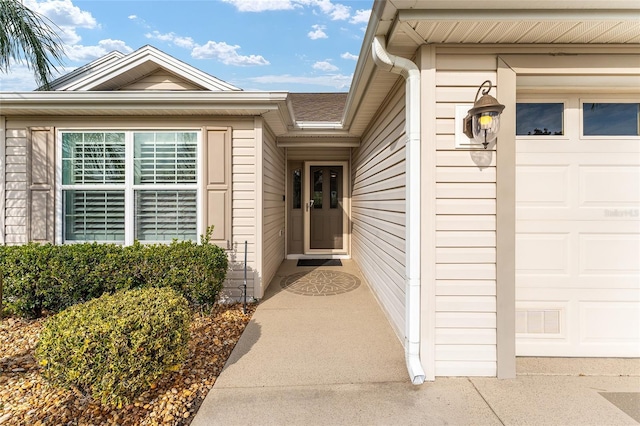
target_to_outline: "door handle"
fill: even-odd
[[[310,203],[307,203],[307,211],[308,211],[312,208],[314,204],[314,200],[313,199],[308,202]]]

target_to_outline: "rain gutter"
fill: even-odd
[[[405,79],[406,101],[406,116],[405,131],[407,139],[406,146],[406,202],[407,206],[405,230],[406,234],[405,291],[405,353],[407,369],[413,384],[418,385],[425,381],[425,374],[420,357],[420,326],[421,318],[420,313],[421,285],[420,242],[421,230],[420,189],[421,181],[420,160],[421,156],[420,151],[420,72],[416,64],[405,58],[389,54],[386,50],[386,42],[384,37],[376,36],[372,43],[372,57],[376,65],[382,69],[389,72],[399,74]]]

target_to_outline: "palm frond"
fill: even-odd
[[[0,71],[8,72],[13,62],[26,63],[27,67],[33,70],[41,90],[50,90],[49,81],[58,65],[62,65],[64,51],[61,39],[52,27],[59,28],[47,18],[26,7],[19,0],[0,0]]]

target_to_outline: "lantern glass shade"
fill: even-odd
[[[490,143],[496,139],[500,125],[500,113],[496,111],[489,111],[487,112],[477,113],[472,116],[472,126],[473,138],[476,142],[481,143],[486,147]]]

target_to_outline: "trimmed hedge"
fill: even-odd
[[[51,317],[45,323],[35,352],[44,376],[54,384],[66,387],[74,386],[104,404],[119,406],[128,403],[152,384],[165,372],[178,367],[185,359],[188,351],[189,329],[191,313],[186,299],[170,288],[150,288],[120,292],[76,305]]]
[[[21,246],[0,246],[0,268],[4,278],[4,301],[9,311],[22,316],[40,317],[44,310],[58,312],[70,306],[119,290],[152,287],[171,287],[185,297],[191,305],[208,306],[214,304],[227,276],[228,260],[224,250],[217,246],[209,243],[210,230],[201,240],[201,244],[189,241],[179,242],[175,241],[168,245],[144,245],[139,243],[126,247],[110,244],[94,243],[59,245],[29,243]]]

